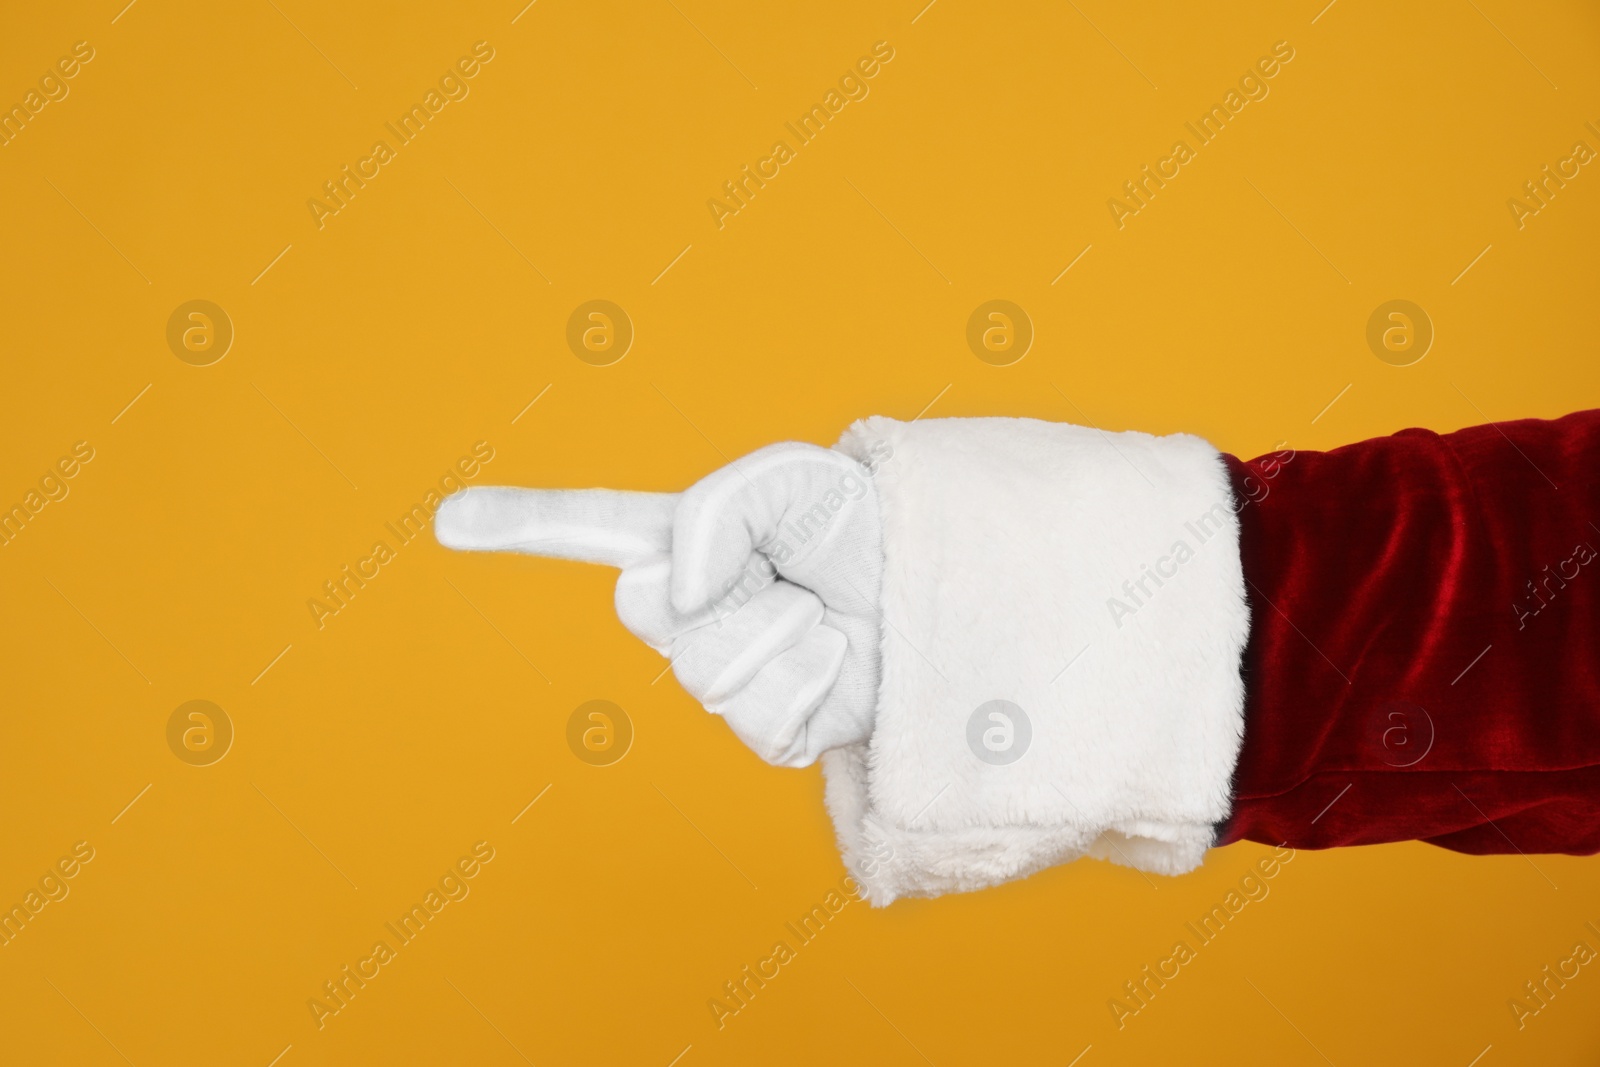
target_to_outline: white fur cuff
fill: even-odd
[[[1230,781],[1242,737],[1243,687],[1238,667],[1250,625],[1229,476],[1217,451],[1198,437],[1117,433],[1014,418],[928,420],[910,423],[875,416],[851,427],[837,447],[876,469],[884,535],[882,678],[872,739],[824,755],[828,803],[846,863],[874,903],[987,887],[1087,854],[1167,875],[1198,866],[1229,806]]]

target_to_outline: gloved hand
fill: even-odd
[[[840,452],[800,442],[765,447],[709,475],[682,494],[474,486],[446,498],[435,516],[436,538],[452,549],[513,551],[620,567],[615,606],[623,625],[670,660],[680,684],[710,711],[725,718],[738,737],[769,764],[806,767],[828,749],[866,740],[871,735],[879,675],[883,547],[877,495],[867,469]]]

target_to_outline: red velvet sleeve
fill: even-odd
[[[1417,428],[1322,453],[1284,451],[1246,462],[1231,457],[1253,630],[1243,663],[1247,694],[1245,738],[1234,781],[1234,810],[1218,838],[1317,848],[1418,839],[1463,852],[1600,853],[1600,410],[1549,421],[1529,420],[1484,425],[1445,435]]]

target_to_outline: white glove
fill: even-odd
[[[678,681],[709,710],[724,717],[739,738],[769,764],[797,767],[809,765],[828,749],[865,741],[872,733],[880,664],[879,600],[883,569],[882,533],[876,491],[866,467],[840,452],[804,443],[783,443],[765,447],[708,476],[683,493],[471,487],[446,498],[435,516],[436,538],[452,549],[514,551],[620,567],[615,609],[626,628],[670,659]]]

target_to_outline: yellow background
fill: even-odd
[[[1519,1032],[1506,1002],[1600,923],[1600,862],[1559,856],[1467,858],[1417,844],[1301,855],[1121,1031],[1106,1006],[1268,849],[1239,844],[1178,881],[1085,861],[980,894],[847,909],[721,1031],[706,1004],[842,877],[817,773],[766,768],[684,694],[612,615],[610,570],[527,558],[451,555],[427,538],[411,544],[319,631],[306,604],[481,439],[496,451],[474,483],[679,489],[735,456],[781,438],[828,443],[855,417],[1007,414],[1203,436],[1236,453],[1323,448],[1416,424],[1439,429],[1600,405],[1593,321],[1600,185],[1592,163],[1519,231],[1505,202],[1600,123],[1600,17],[1591,5],[1476,2],[1211,5],[1211,13],[1109,2],[741,5],[692,0],[384,5],[114,1],[10,6],[0,18],[0,102],[18,101],[80,39],[97,55],[0,155],[4,367],[0,396],[0,505],[11,507],[80,439],[97,455],[0,555],[3,621],[0,902],[15,903],[80,839],[97,855],[0,955],[0,1060],[83,1064],[624,1063],[1370,1063],[1592,1063],[1600,1045],[1600,964],[1591,964]],[[497,850],[470,888],[320,1031],[307,1002],[480,839]],[[896,52],[856,101],[720,231],[705,203],[882,39]],[[306,204],[481,39],[496,49],[469,89],[319,231]],[[1296,58],[1121,231],[1105,203],[1282,39]],[[583,765],[565,745],[567,715],[590,698],[617,701],[637,729],[632,751],[611,767]],[[1424,307],[1438,332],[1427,358],[1403,369],[1379,361],[1364,341],[1371,310],[1396,297]],[[625,307],[638,336],[614,367],[586,366],[565,345],[567,315],[594,297]],[[994,297],[1025,308],[1037,338],[1021,363],[987,366],[965,344],[967,315]],[[225,308],[237,337],[220,363],[195,368],[167,349],[167,316],[197,297]],[[187,699],[216,701],[237,729],[221,762],[189,767],[166,746],[167,717]]]

